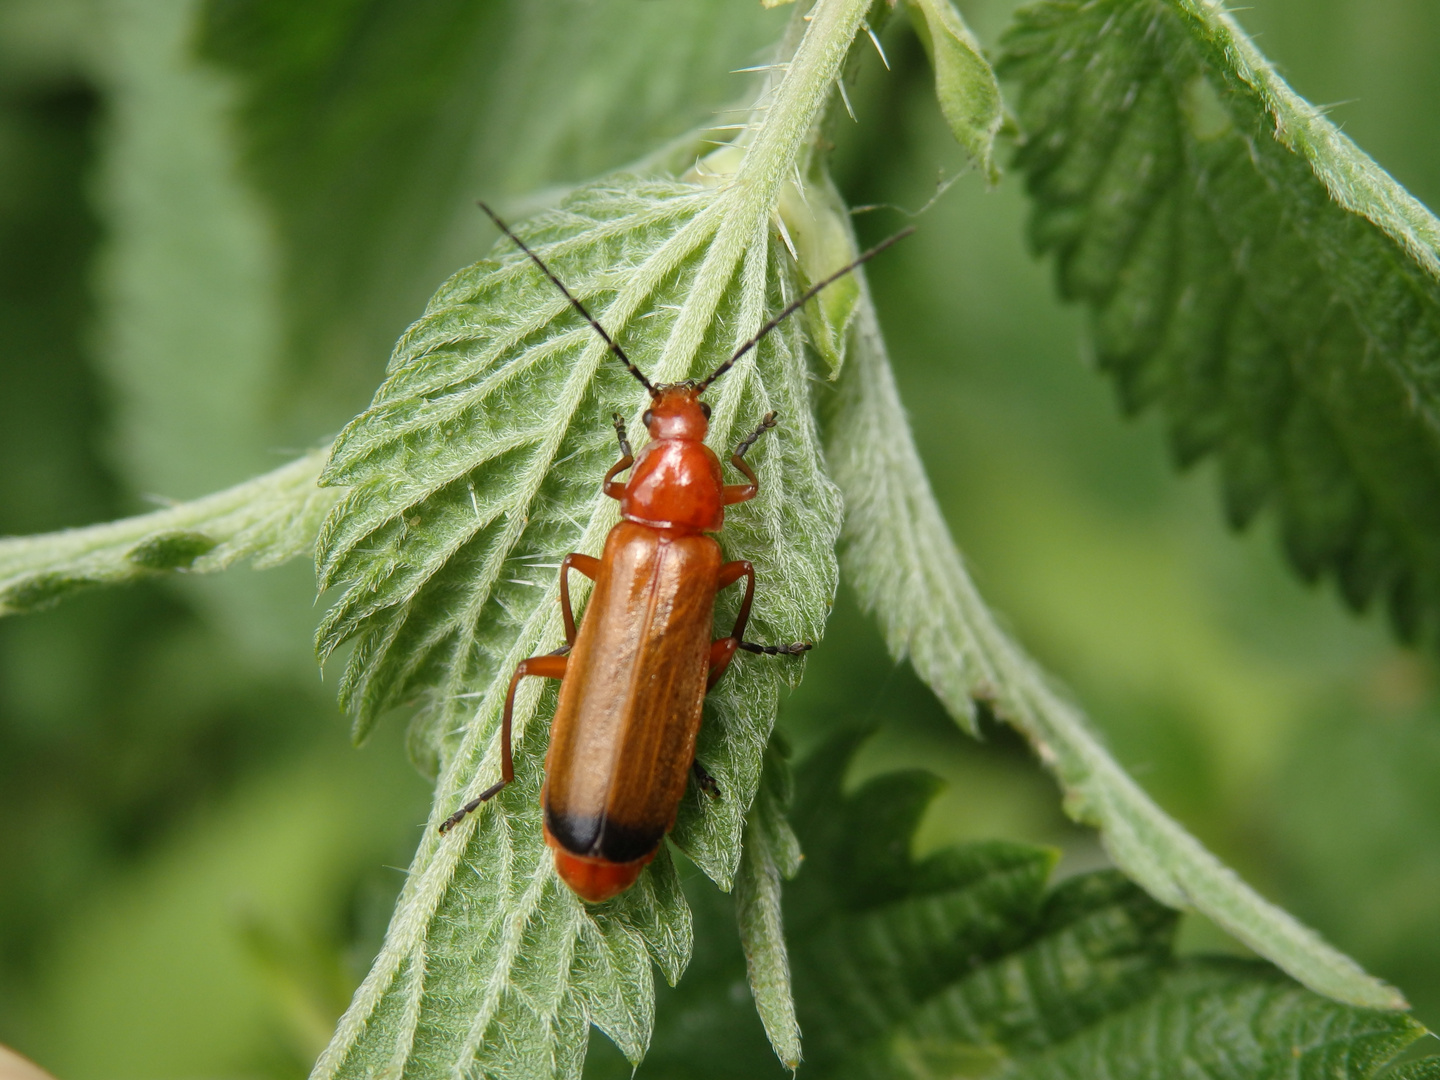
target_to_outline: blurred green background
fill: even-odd
[[[326,437],[369,399],[391,343],[437,283],[489,246],[473,198],[510,200],[634,160],[744,93],[743,74],[788,17],[739,0],[446,0],[414,6],[399,0],[0,0],[0,534],[33,533],[102,520],[239,481]],[[1223,528],[1211,469],[1175,474],[1156,417],[1121,420],[1109,387],[1086,363],[1084,317],[1054,300],[1047,269],[1025,251],[1025,197],[1013,177],[989,193],[969,174],[918,221],[921,230],[870,273],[906,400],[940,500],[983,591],[1030,649],[1080,697],[1118,755],[1161,803],[1253,882],[1410,996],[1422,1021],[1440,1026],[1440,702],[1433,660],[1394,646],[1381,616],[1351,617],[1328,588],[1305,588],[1287,570],[1267,522],[1238,538]],[[356,751],[309,649],[317,611],[307,565],[84,595],[51,612],[0,621],[0,1037],[65,1079],[302,1076],[376,948],[428,806],[427,786],[404,759],[402,715]],[[947,779],[916,844],[1002,836],[1063,846],[1062,873],[1104,863],[1094,838],[1063,821],[1053,786],[1005,731],[978,745],[962,737],[905,667],[895,667],[844,587],[833,621],[781,723],[801,753],[841,726],[877,725],[852,778],[921,763]],[[1429,206],[1440,206],[1440,7],[1431,0],[1257,0],[1240,17],[1288,77]],[[851,96],[860,122],[837,130],[836,178],[851,203],[919,208],[964,162],[938,118],[921,49],[901,26],[885,34],[893,72],[867,57]],[[975,0],[961,6],[992,45],[1013,3]],[[893,232],[903,216],[883,208],[856,217],[862,240]],[[1232,948],[1211,927],[1188,924],[1193,948]]]

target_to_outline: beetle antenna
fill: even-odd
[[[697,392],[702,392],[719,377],[727,371],[747,352],[756,347],[765,336],[822,290],[916,230],[912,225],[888,238],[862,254],[852,262],[813,285],[800,296],[767,322],[727,360],[697,386]]]
[[[600,324],[539,257],[510,228],[484,201],[477,201],[479,206],[490,218],[497,228],[522,250],[560,291],[574,309],[580,313],[605,342],[609,348],[653,398],[657,393],[656,389]]]

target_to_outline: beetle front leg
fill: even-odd
[[[812,648],[812,644],[799,642],[783,646],[766,646],[744,641],[743,636],[747,626],[755,590],[755,573],[753,565],[747,560],[737,560],[720,566],[718,588],[722,589],[746,577],[746,590],[731,635],[712,642],[707,692],[718,682],[725,672],[738,649],[766,655],[797,655]]]
[[[612,415],[622,457],[605,475],[602,485],[604,494],[618,500],[622,498],[625,488],[624,483],[614,482],[613,478],[619,473],[630,467],[634,461],[633,452],[627,437],[624,419],[618,412]]]
[[[723,485],[723,503],[727,506],[750,500],[758,493],[759,481],[753,469],[744,459],[745,454],[761,435],[775,426],[777,421],[777,414],[773,411],[766,413],[758,427],[738,445],[730,460],[732,465],[746,476],[750,483],[735,485]]]
[[[505,787],[514,777],[511,739],[513,706],[517,687],[521,679],[528,676],[558,679],[564,678],[568,664],[568,657],[552,655],[533,657],[519,662],[512,678],[502,714],[501,735],[501,780],[459,809],[438,826],[442,834],[448,831]]]

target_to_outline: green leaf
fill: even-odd
[[[1184,963],[1165,979],[1156,994],[1028,1061],[1007,1075],[1026,1080],[1080,1080],[1100,1076],[1123,1080],[1161,1080],[1202,1075],[1215,1080],[1264,1080],[1283,1077],[1298,1080],[1328,1080],[1339,1077],[1393,1077],[1417,1066],[1432,1073],[1440,1064],[1436,1057],[1381,1073],[1383,1066],[1425,1033],[1423,1027],[1405,1014],[1355,1008],[1324,1000],[1257,964],[1215,960]]]
[[[786,896],[799,1016],[807,1037],[807,1073],[819,1077],[1195,1077],[1254,1078],[1282,1076],[1359,1079],[1408,1075],[1381,1069],[1425,1030],[1406,1014],[1336,1004],[1300,987],[1264,963],[1177,958],[1172,949],[1178,917],[1114,870],[1080,875],[1047,889],[1055,852],[995,841],[945,848],[916,859],[910,840],[940,781],[923,772],[882,774],[846,795],[841,784],[858,738],[852,735],[826,744],[800,767],[793,818],[808,857]],[[691,1075],[684,1065],[735,1051],[741,1039],[720,1021],[732,1005],[727,970],[712,968],[705,986],[690,988],[682,1007],[661,1012],[656,1040],[675,1048],[655,1073],[643,1065],[638,1075]],[[1397,1067],[1432,1076],[1439,1058]],[[698,933],[706,938],[722,928],[700,923]]]
[[[784,814],[789,798],[789,769],[780,750],[771,744],[761,786],[747,819],[743,851],[734,891],[741,941],[746,957],[748,983],[767,1036],[777,1056],[789,1069],[797,1068],[801,1057],[800,1031],[796,1019],[781,905],[781,881],[797,874],[802,858],[799,843]]]
[[[134,489],[188,499],[271,468],[273,410],[279,376],[280,308],[275,269],[279,258],[263,208],[244,182],[230,119],[238,93],[234,78],[196,62],[189,51],[200,0],[157,0],[153,3],[102,0],[90,16],[92,68],[107,100],[96,189],[106,226],[97,275],[101,322],[96,353],[112,389],[110,446],[113,459]]]
[[[849,211],[822,164],[818,162],[803,184],[797,179],[783,185],[778,210],[784,238],[796,262],[804,289],[844,268],[858,256],[851,227]],[[823,290],[803,311],[809,341],[827,363],[831,378],[837,376],[843,364],[849,331],[860,295],[858,286],[849,275]]]
[[[34,610],[56,602],[76,590],[100,584],[118,584],[172,569],[208,574],[250,558],[258,568],[272,567],[311,550],[323,519],[343,493],[337,489],[319,489],[315,482],[327,452],[320,449],[272,472],[213,495],[151,513],[104,524],[41,535],[0,539],[0,615]]]
[[[337,440],[324,478],[351,488],[326,524],[316,551],[320,580],[340,591],[318,635],[322,655],[355,638],[341,691],[362,735],[383,708],[419,696],[426,702],[415,740],[440,772],[435,805],[382,951],[316,1068],[316,1078],[394,1071],[574,1075],[581,1065],[589,1022],[601,1026],[633,1061],[648,1043],[652,1005],[647,954],[675,979],[689,957],[688,919],[664,860],[653,865],[634,890],[590,909],[558,881],[542,838],[538,802],[546,733],[536,719],[553,709],[554,687],[523,686],[513,716],[516,782],[442,838],[434,827],[495,779],[501,706],[515,663],[562,640],[553,567],[567,551],[597,552],[617,512],[600,494],[600,478],[617,455],[608,416],[620,410],[636,435],[646,396],[536,268],[506,242],[496,255],[451,277],[399,344],[375,401]],[[725,182],[708,186],[620,177],[579,189],[556,208],[521,226],[522,234],[657,383],[707,374],[796,292],[793,268],[770,228],[781,186],[794,174],[865,11],[861,0],[818,7],[749,130],[743,162]],[[821,467],[798,322],[774,332],[717,384],[711,396],[712,445],[728,449],[770,409],[781,413],[782,427],[756,453],[762,495],[730,515],[721,543],[755,560],[761,585],[751,617],[760,640],[818,639],[835,586],[839,499]],[[718,883],[729,889],[739,861],[745,813],[754,797],[781,687],[802,665],[744,658],[709,697],[697,753],[725,796],[712,802],[693,790],[681,804],[673,841]],[[726,596],[716,622],[726,626],[737,598]]]
[[[972,584],[942,518],[907,427],[874,313],[866,298],[857,320],[856,337],[832,420],[827,456],[847,503],[843,563],[863,602],[876,611],[893,656],[906,656],[961,725],[975,732],[975,701],[981,701],[1026,736],[1043,764],[1055,774],[1065,793],[1065,809],[1075,820],[1097,827],[1114,862],[1159,901],[1177,909],[1198,910],[1311,989],[1341,1001],[1377,1008],[1403,1008],[1404,999],[1278,908],[1261,898],[1165,813],[1142,790],[1111,757],[1078,708],[1059,693],[997,623]]]
[[[383,708],[427,688],[434,755],[444,763],[434,817],[411,883],[436,890],[426,936],[394,971],[395,992],[372,1007],[384,1016],[392,996],[409,999],[417,1030],[466,1018],[450,1039],[428,1039],[422,1063],[466,1062],[483,1046],[519,1061],[546,1051],[545,1027],[574,1054],[595,1004],[615,993],[613,970],[648,971],[636,934],[616,938],[631,899],[589,910],[554,877],[540,833],[537,793],[546,732],[534,719],[553,708],[554,693],[521,692],[514,717],[517,782],[443,842],[432,825],[493,780],[500,704],[516,661],[561,641],[555,565],[567,550],[597,552],[616,515],[613,501],[599,499],[599,478],[618,455],[608,417],[615,410],[637,418],[648,398],[526,258],[502,252],[503,262],[483,262],[450,280],[401,343],[376,403],[338,438],[325,478],[351,486],[321,535],[321,581],[347,583],[321,628],[322,654],[350,635],[358,638],[341,689],[361,732]],[[588,187],[524,228],[526,238],[656,381],[671,381],[709,371],[780,304],[780,285],[792,272],[763,227],[737,275],[724,282],[696,352],[668,365],[702,288],[705,257],[725,204],[713,190],[663,182],[624,181]],[[724,545],[755,560],[761,584],[752,616],[759,640],[817,640],[834,587],[838,501],[820,466],[796,326],[790,325],[718,383],[712,397],[714,446],[731,446],[772,408],[784,418],[779,434],[756,450],[763,494],[727,517]],[[719,782],[722,799],[687,796],[674,836],[681,848],[726,888],[735,874],[745,811],[755,793],[780,689],[801,665],[745,657],[710,696],[698,756]],[[395,1051],[395,1032],[371,1022],[332,1066],[344,1073]],[[610,963],[578,967],[569,957],[582,937],[612,943]],[[535,1015],[504,1019],[494,1005],[529,980]],[[494,934],[498,922],[526,944],[522,971]],[[436,938],[464,951],[463,978],[434,954]],[[617,1043],[639,1055],[649,1035],[643,1014]],[[648,1010],[649,985],[632,978],[619,999]],[[407,891],[396,918],[402,926],[422,898]],[[658,950],[675,976],[685,963],[683,952]],[[418,986],[418,957],[434,958]],[[733,617],[733,598],[726,597],[719,624]],[[494,1024],[510,1038],[497,1050]]]
[[[1018,157],[1036,201],[1031,237],[1038,248],[1055,252],[1061,292],[1090,306],[1098,362],[1116,378],[1124,406],[1133,410],[1158,402],[1167,413],[1173,447],[1182,465],[1214,452],[1219,458],[1230,520],[1240,527],[1268,502],[1277,508],[1287,552],[1304,578],[1332,575],[1357,610],[1383,596],[1402,637],[1432,636],[1440,625],[1440,383],[1440,222],[1281,80],[1226,13],[1204,0],[1046,1],[1024,9],[1009,36],[1002,72],[1021,83],[1020,121],[1026,135]]]
[[[913,24],[924,45],[935,72],[936,92],[942,113],[954,136],[992,184],[999,179],[999,171],[993,160],[994,141],[1004,121],[1004,107],[994,71],[984,57],[978,42],[950,0],[909,0]]]

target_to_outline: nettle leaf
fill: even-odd
[[[1046,891],[1055,852],[997,842],[948,847],[919,860],[910,856],[909,840],[940,783],[926,772],[882,774],[847,795],[840,790],[850,746],[841,740],[818,754],[800,772],[795,823],[808,860],[793,889],[792,954],[811,1067],[820,1075],[867,1077],[938,1076],[1097,1077],[1369,1077],[1425,1031],[1405,1014],[1340,1005],[1305,990],[1262,963],[1176,960],[1172,948],[1178,917],[1114,870],[1075,876]]]
[[[1313,990],[1344,1002],[1375,1008],[1404,1008],[1404,998],[1256,893],[1155,804],[1110,755],[1079,709],[1050,684],[1032,660],[1004,633],[978,593],[947,530],[907,427],[873,307],[866,295],[857,316],[856,333],[831,422],[827,457],[847,502],[843,564],[863,603],[876,612],[893,656],[907,657],[962,727],[975,734],[977,700],[1024,734],[1043,764],[1055,774],[1064,791],[1067,814],[1097,828],[1114,862],[1159,901],[1173,908],[1197,910]]]
[[[1125,407],[1163,406],[1177,460],[1186,465],[1211,452],[1218,455],[1230,520],[1242,527],[1268,502],[1277,508],[1289,557],[1306,580],[1331,574],[1357,610],[1383,596],[1402,637],[1431,636],[1440,628],[1440,281],[1440,223],[1310,105],[1295,95],[1218,6],[1198,0],[1048,1],[1025,8],[1008,37],[1003,71],[1021,85],[1020,121],[1027,135],[1017,157],[1036,201],[1031,234],[1037,248],[1055,252],[1061,293],[1090,305],[1098,363],[1115,377]]]
[[[398,1073],[575,1076],[582,1064],[589,1024],[598,1025],[635,1062],[648,1044],[653,1007],[649,961],[675,981],[689,959],[690,917],[665,860],[656,860],[635,888],[602,906],[588,907],[559,882],[541,836],[539,792],[547,731],[532,719],[552,712],[556,691],[531,680],[517,697],[514,717],[515,783],[442,837],[435,826],[496,778],[501,704],[515,663],[561,641],[557,578],[539,576],[572,549],[596,554],[617,513],[599,481],[616,454],[608,418],[614,410],[630,416],[633,436],[648,399],[526,257],[503,248],[441,286],[423,318],[402,337],[374,403],[338,438],[324,479],[349,486],[316,545],[319,578],[339,593],[318,634],[321,655],[355,638],[340,692],[362,733],[386,706],[417,698],[424,703],[411,743],[439,775],[434,808],[380,953],[313,1072],[316,1078]],[[864,14],[865,0],[837,0],[817,8],[785,42],[792,51],[747,128],[744,157],[734,172],[707,185],[617,178],[587,186],[522,228],[529,242],[658,383],[707,374],[797,293],[793,264],[771,230],[781,186],[796,174]],[[710,394],[712,444],[727,450],[769,410],[781,414],[783,429],[757,456],[762,495],[729,515],[722,543],[754,560],[761,584],[751,621],[760,640],[818,640],[837,582],[838,493],[822,471],[799,321],[791,320],[740,361]],[[723,888],[731,887],[782,684],[799,677],[800,663],[739,663],[708,699],[696,755],[720,783],[719,801],[691,791],[680,808],[673,842]],[[724,596],[716,623],[727,627],[740,598]]]
[[[847,1078],[1012,1077],[1229,1078],[1247,1080],[1281,1076],[1333,1080],[1434,1076],[1440,1057],[1384,1068],[1426,1031],[1403,1013],[1341,1005],[1306,990],[1265,964],[1224,959],[1176,959],[1173,946],[1178,917],[1114,870],[1078,875],[1047,889],[1056,852],[1002,841],[952,846],[916,859],[910,849],[916,827],[941,781],[916,771],[878,775],[847,794],[842,787],[858,734],[826,744],[799,768],[793,821],[808,857],[786,895],[800,1022],[807,1036],[806,1076]],[[710,1063],[746,1052],[748,1042],[729,1019],[738,1008],[730,990],[738,955],[729,969],[712,964],[704,984],[682,990],[683,1006],[662,1011],[656,1041],[670,1051],[641,1067],[638,1076],[728,1075]],[[698,935],[715,936],[720,915],[701,904]]]
[[[516,700],[516,783],[443,839],[433,825],[495,778],[499,709],[515,663],[562,642],[555,566],[569,550],[597,554],[618,512],[600,493],[600,478],[618,456],[610,414],[627,414],[638,445],[647,397],[546,279],[507,243],[442,286],[423,317],[400,341],[375,403],[338,437],[324,480],[350,488],[321,533],[320,580],[341,590],[319,633],[322,655],[354,638],[341,692],[361,735],[383,709],[419,695],[425,699],[416,741],[441,771],[436,808],[386,946],[316,1075],[360,1075],[394,1059],[420,1071],[462,1068],[574,1075],[583,1056],[587,1025],[595,1022],[636,1062],[650,1038],[649,957],[674,981],[689,958],[688,914],[666,860],[657,861],[636,890],[604,905],[587,907],[556,879],[540,833],[539,786],[553,692],[532,682]],[[764,218],[724,273],[715,273],[714,243],[730,205],[718,190],[670,182],[618,179],[587,187],[523,227],[523,236],[656,382],[702,376],[796,292],[792,265]],[[729,449],[771,409],[783,418],[778,432],[754,451],[762,495],[728,514],[722,545],[755,561],[760,583],[751,620],[758,641],[818,640],[837,583],[838,494],[821,471],[798,322],[791,320],[712,389],[712,446]],[[720,783],[722,799],[687,795],[672,839],[719,884],[730,887],[781,688],[799,676],[800,663],[744,657],[709,698],[697,756]],[[716,626],[732,622],[739,595],[722,597]]]
[[[316,480],[327,453],[320,449],[272,472],[214,494],[151,513],[103,524],[40,535],[0,539],[0,615],[31,611],[48,606],[75,592],[95,585],[123,583],[167,571],[214,572],[249,558],[257,568],[272,567],[311,550],[321,522],[343,493],[339,490],[317,488]]]
[[[1440,1072],[1440,1058],[1433,1057],[1385,1069],[1386,1064],[1427,1032],[1409,1016],[1393,1012],[1357,1009],[1318,997],[1262,965],[1230,960],[1200,960],[1181,963],[1164,977],[1155,993],[1123,1012],[1108,1017],[1073,1038],[1023,1063],[1006,1075],[1027,1080],[1088,1080],[1098,1075],[1123,1080],[1160,1080],[1201,1076],[1218,1080],[1326,1080],[1350,1078],[1433,1076]]]
[[[790,774],[781,749],[773,744],[769,750],[762,784],[747,819],[743,853],[735,888],[736,911],[742,947],[746,957],[747,980],[766,1034],[779,1060],[791,1069],[797,1068],[801,1057],[800,1030],[796,1019],[781,903],[782,879],[793,878],[800,868],[802,857],[799,842],[784,813],[790,797]]]

